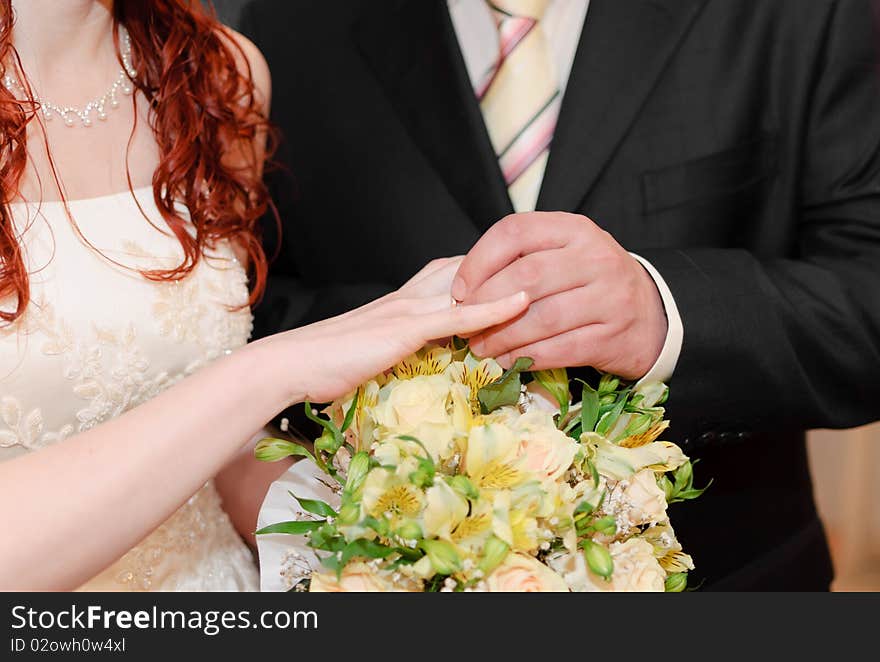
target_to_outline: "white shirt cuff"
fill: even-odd
[[[644,376],[639,380],[638,384],[656,382],[667,382],[672,376],[681,352],[684,332],[682,321],[673,296],[668,286],[660,274],[650,262],[638,255],[630,253],[646,270],[653,279],[662,299],[666,314],[668,327],[665,341],[660,354],[654,364]]]

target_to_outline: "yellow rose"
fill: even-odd
[[[550,568],[543,564],[533,557],[514,553],[510,553],[505,559],[489,576],[486,581],[488,592],[568,592],[568,587],[560,576]]]
[[[442,425],[451,423],[447,408],[450,395],[450,379],[443,375],[432,375],[428,376],[418,376],[411,379],[397,381],[382,388],[379,393],[379,400],[373,411],[373,416],[379,425],[397,434],[408,434],[420,424],[428,423]]]
[[[414,583],[410,581],[399,582],[393,583],[372,569],[368,564],[361,562],[353,562],[346,566],[338,580],[334,573],[315,573],[311,575],[310,592],[415,592],[419,590]]]
[[[627,482],[623,490],[623,500],[626,510],[625,514],[630,523],[635,525],[664,522],[667,518],[666,512],[667,506],[664,492],[657,484],[655,471],[649,470],[642,470]]]
[[[519,454],[524,460],[524,467],[535,474],[542,481],[554,481],[560,478],[571,465],[578,448],[578,443],[556,427],[551,413],[541,410],[532,410],[521,416],[515,424],[515,433],[519,436],[520,442]]]

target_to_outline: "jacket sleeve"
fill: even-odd
[[[877,41],[868,0],[840,0],[831,12],[806,114],[800,163],[790,167],[800,178],[796,241],[789,256],[764,259],[744,250],[707,248],[639,250],[663,276],[672,291],[683,320],[685,341],[672,383],[671,418],[681,417],[714,434],[736,434],[745,430],[857,426],[880,418],[880,94],[878,90]]]

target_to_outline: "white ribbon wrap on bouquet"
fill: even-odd
[[[258,515],[258,529],[277,523],[308,518],[308,515],[296,515],[303,510],[290,493],[302,498],[322,500],[337,509],[341,499],[326,484],[331,478],[309,459],[302,459],[296,463],[270,486]],[[259,556],[261,590],[268,592],[288,591],[289,586],[284,577],[292,552],[299,552],[313,570],[320,568],[320,562],[313,549],[307,546],[307,537],[284,534],[266,534],[256,536]]]

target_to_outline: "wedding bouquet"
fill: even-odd
[[[493,359],[476,359],[462,342],[427,347],[326,409],[324,419],[306,403],[306,414],[324,427],[313,452],[289,439],[266,439],[257,444],[256,458],[269,461],[302,455],[317,468],[309,479],[322,482],[330,497],[326,501],[290,494],[298,505],[295,519],[265,526],[257,534],[291,534],[293,545],[277,569],[287,589],[329,592],[372,591],[683,591],[694,562],[678,543],[667,514],[667,504],[697,497],[706,489],[694,489],[692,464],[676,444],[658,440],[668,426],[662,405],[668,392],[664,384],[629,385],[610,375],[602,376],[596,385],[569,379],[564,369],[528,373],[532,361],[523,358],[505,372]],[[575,388],[581,401],[572,404]]]

